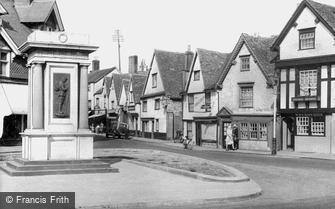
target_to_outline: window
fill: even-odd
[[[142,111],[145,112],[147,112],[147,101],[143,101]]]
[[[148,132],[149,130],[149,126],[148,122],[150,121],[143,121],[142,125],[144,125],[142,127],[144,132]]]
[[[297,135],[305,135],[320,136],[324,136],[325,134],[325,117],[323,116],[301,116],[296,118],[296,121]]]
[[[299,76],[300,92],[300,96],[316,96],[317,94],[317,70],[302,70],[304,71],[300,71]]]
[[[198,71],[194,71],[194,81],[196,81],[200,80],[200,70],[196,70]]]
[[[248,140],[267,140],[268,135],[267,124],[265,123],[252,122],[248,123],[249,122],[245,122],[240,124],[240,135],[241,139]]]
[[[240,87],[240,107],[244,108],[249,107],[253,107],[253,87],[247,86],[249,87],[242,86],[244,87]]]
[[[6,52],[0,52],[0,67],[1,67],[0,71],[0,75],[6,75],[6,73],[8,62],[8,53]]]
[[[192,94],[188,96],[188,108],[189,112],[194,112],[194,95]]]
[[[159,110],[160,108],[160,99],[155,99],[155,110]]]
[[[100,109],[99,100],[99,98],[96,98],[95,105],[95,109]]]
[[[241,65],[241,71],[249,71],[250,69],[250,56],[242,56],[240,57]]]
[[[250,123],[250,139],[257,139],[258,137],[257,123]]]
[[[304,29],[299,31],[299,48],[300,50],[309,49],[314,49],[315,47],[315,28],[311,28],[309,29]]]
[[[205,95],[205,106],[207,107],[211,107],[211,93],[210,92],[206,92]],[[209,112],[212,110],[209,108],[204,109],[207,111],[205,112]]]
[[[187,135],[188,139],[192,139],[193,135],[192,130],[192,122],[187,122]]]
[[[159,132],[159,119],[156,119],[156,132]]]
[[[267,140],[268,133],[267,128],[267,124],[265,123],[260,123],[260,136],[259,136],[261,140]]]
[[[248,123],[241,123],[241,129],[240,127],[241,131],[240,129],[241,134],[239,135],[241,135],[241,139],[248,139]]]
[[[156,88],[157,86],[157,73],[153,73],[155,74],[152,74],[152,88]]]

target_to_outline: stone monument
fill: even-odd
[[[90,45],[88,36],[83,35],[69,34],[61,32],[34,31],[20,48],[20,52],[27,54],[27,62],[29,67],[28,82],[28,115],[27,128],[22,134],[22,159],[7,163],[7,173],[14,175],[37,175],[53,173],[68,173],[95,172],[107,172],[114,171],[108,164],[93,160],[93,134],[89,131],[88,122],[88,83],[87,79],[88,73],[88,66],[90,65],[89,54],[95,51],[98,47]],[[18,171],[25,171],[28,165],[41,165],[32,172],[21,173]],[[45,172],[50,170],[56,172]]]

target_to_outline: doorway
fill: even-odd
[[[227,136],[227,129],[230,124],[230,122],[223,122],[222,125],[222,146],[225,150],[226,146],[226,142],[225,140]]]

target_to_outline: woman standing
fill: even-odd
[[[234,151],[234,144],[232,132],[232,128],[231,125],[228,125],[227,129],[226,144],[226,151],[229,151],[229,149],[233,149]]]

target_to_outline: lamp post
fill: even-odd
[[[271,153],[272,155],[276,155],[277,154],[276,145],[277,145],[276,142],[276,122],[277,106],[277,80],[275,77],[274,81],[273,92],[273,103],[274,101],[273,110],[273,131],[272,148]]]

